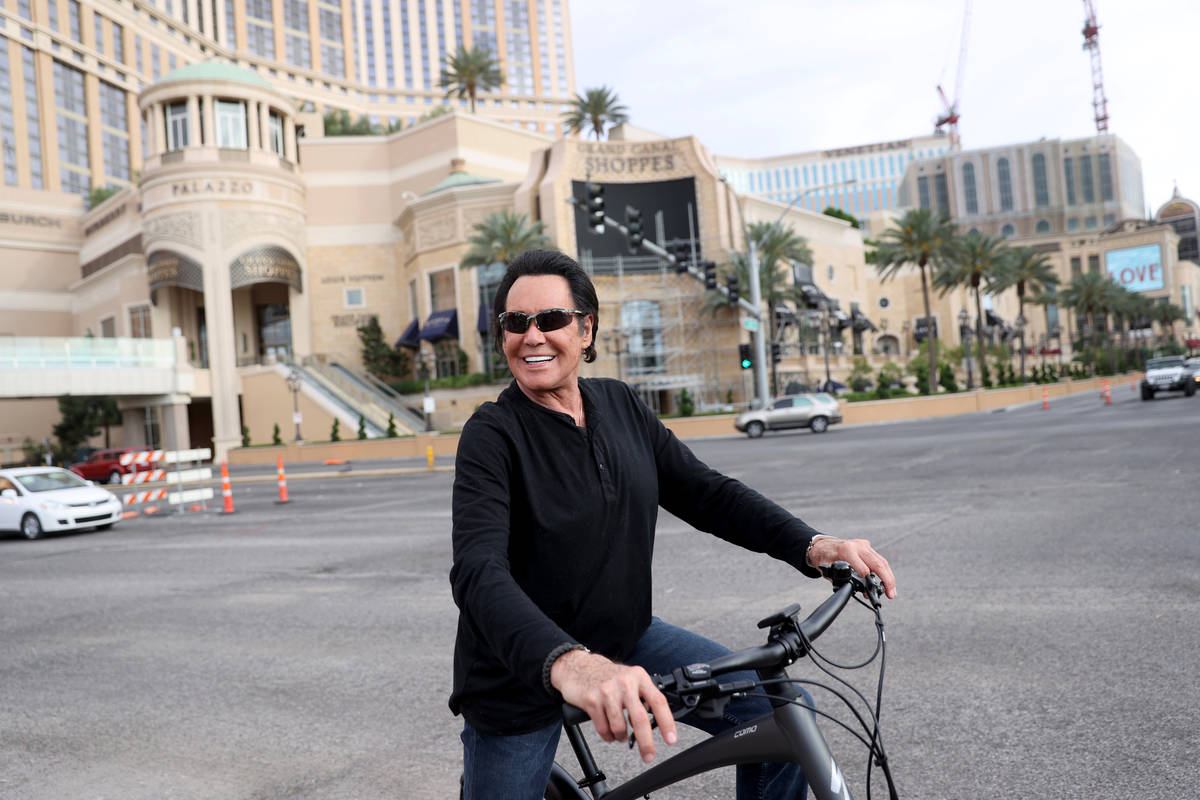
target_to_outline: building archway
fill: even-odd
[[[233,302],[238,366],[291,360],[294,352],[292,336],[291,291],[302,292],[302,270],[296,258],[286,249],[277,245],[260,245],[245,251],[230,263],[230,286]]]

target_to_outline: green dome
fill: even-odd
[[[501,182],[500,179],[471,175],[465,172],[453,172],[424,194],[429,195],[447,189],[455,187],[471,185],[497,183]]]
[[[219,80],[242,83],[265,89],[274,89],[271,83],[257,73],[230,63],[217,61],[207,61],[185,65],[173,70],[154,83],[156,84],[179,81],[208,80]]]

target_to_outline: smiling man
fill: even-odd
[[[674,745],[677,732],[665,698],[648,676],[729,652],[722,646],[651,616],[651,564],[658,506],[697,528],[788,562],[812,578],[820,574],[812,566],[844,559],[861,574],[876,572],[894,597],[894,581],[886,560],[865,542],[824,536],[752,489],[707,467],[668,431],[628,385],[611,379],[579,379],[579,364],[594,361],[599,302],[590,278],[572,258],[555,251],[534,250],[515,257],[498,288],[494,309],[495,337],[515,379],[494,402],[482,405],[463,428],[457,455],[453,502],[453,565],[449,577],[459,610],[451,710],[464,716],[464,798],[541,799],[561,731],[560,703],[565,700],[586,710],[605,741],[624,740],[632,729],[645,762],[656,756],[649,715],[654,714],[664,741]],[[738,768],[738,798],[793,798],[805,795],[804,776],[795,764],[742,765]],[[711,733],[770,712],[769,702],[762,696],[731,702],[724,719],[696,722]]]

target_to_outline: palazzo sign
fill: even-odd
[[[621,175],[642,176],[675,171],[679,153],[675,141],[654,141],[649,142],[615,143],[581,143],[578,147],[580,153],[584,154],[584,171],[593,176],[608,176]]]
[[[1133,292],[1143,292],[1164,289],[1164,277],[1161,254],[1161,247],[1158,243],[1105,252],[1106,268],[1109,278],[1127,290]]]
[[[198,180],[178,181],[171,184],[172,197],[181,197],[206,194],[253,195],[253,182],[247,180],[199,179]]]

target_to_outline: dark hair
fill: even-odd
[[[589,276],[576,261],[564,253],[554,250],[534,249],[522,252],[512,260],[498,286],[494,301],[491,324],[497,351],[503,353],[503,332],[499,326],[498,316],[506,310],[507,296],[514,282],[522,276],[555,275],[562,277],[567,281],[575,309],[592,317],[592,340],[583,352],[583,360],[588,364],[596,359],[595,341],[597,337],[599,304],[595,288]],[[580,331],[584,331],[585,321],[582,316],[579,321]]]

